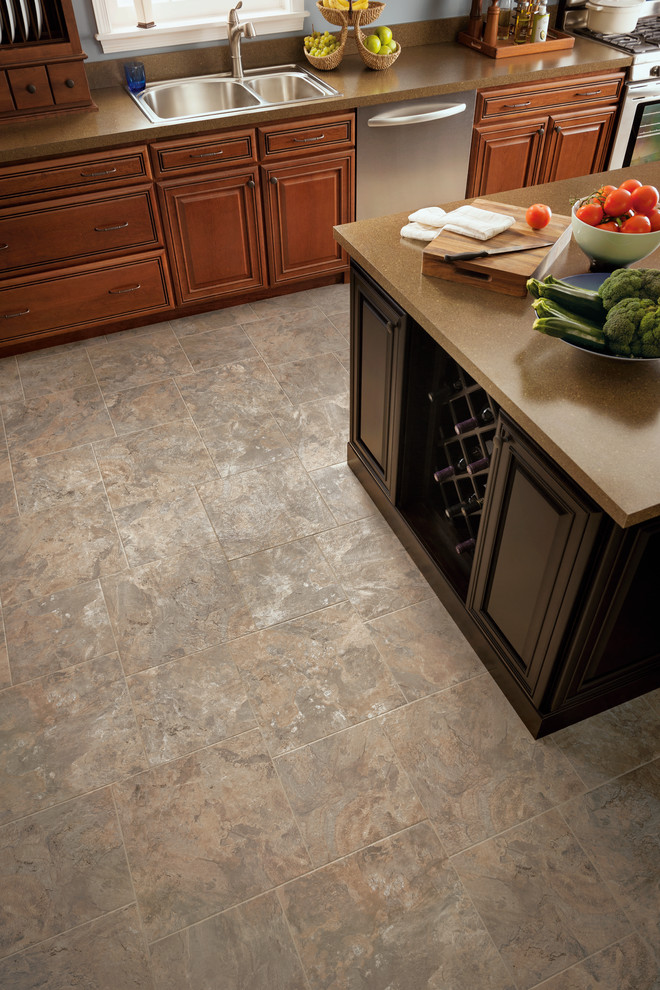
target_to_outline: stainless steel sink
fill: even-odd
[[[129,94],[151,122],[155,123],[180,121],[227,116],[261,108],[287,105],[292,102],[326,99],[341,94],[301,66],[287,65],[246,71],[241,81],[222,74],[194,77],[150,83],[141,94]]]

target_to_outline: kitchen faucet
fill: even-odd
[[[238,11],[242,6],[242,0],[239,0],[235,7],[229,11],[227,27],[231,56],[232,70],[232,77],[238,79],[243,79],[243,71],[241,55],[241,36],[252,38],[256,36],[256,32],[252,23],[248,22],[244,24],[239,23]]]

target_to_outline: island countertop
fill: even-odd
[[[399,237],[406,215],[400,214],[335,227],[338,242],[492,397],[619,526],[626,527],[660,516],[660,361],[624,362],[592,355],[534,331],[530,296],[523,299],[444,280],[421,273],[423,243]],[[523,207],[535,202],[547,203],[555,214],[570,214],[571,202],[610,181],[613,185],[633,176],[645,182],[657,184],[657,163],[492,195],[488,198]],[[551,270],[558,277],[589,271],[588,260],[573,239]],[[660,250],[633,267],[660,268]],[[419,206],[439,205],[448,208],[459,204],[433,204],[420,201]]]

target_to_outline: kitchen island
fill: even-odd
[[[600,358],[534,332],[530,301],[421,274],[422,244],[399,238],[405,217],[398,215],[341,226],[334,233],[352,259],[352,418],[349,463],[422,569],[533,735],[542,735],[660,685],[660,619],[651,599],[660,563],[660,362],[634,364]],[[483,477],[486,501],[466,534],[445,526],[433,504],[433,452],[423,436],[442,427],[428,396],[456,371],[464,392],[484,398],[498,414],[497,423],[474,434],[491,465]],[[556,214],[569,214],[571,202],[607,181],[617,183],[633,173],[623,170],[500,194],[492,198],[518,207],[545,201]],[[572,240],[551,268],[558,277],[588,271],[588,260]],[[657,178],[657,165],[636,167],[635,176],[648,183]],[[462,535],[477,541],[458,558],[453,547]],[[660,251],[637,266],[660,267]]]

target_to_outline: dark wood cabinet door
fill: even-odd
[[[467,187],[467,196],[474,197],[524,187],[536,182],[548,121],[545,117],[504,124],[479,126],[474,128],[470,168]]]
[[[351,436],[351,444],[393,503],[396,496],[396,469],[398,462],[399,440],[401,426],[402,390],[406,329],[406,315],[365,273],[353,266],[351,270]]]
[[[218,175],[205,181],[162,184],[159,190],[167,218],[168,240],[175,262],[174,276],[178,303],[214,297],[222,297],[265,285],[265,263],[257,168],[253,167],[241,171]]]
[[[596,537],[601,514],[524,435],[504,420],[497,434],[487,501],[468,593],[469,610],[499,654],[538,707],[554,666],[564,645],[564,638]]]
[[[544,183],[595,173],[604,169],[616,113],[616,106],[611,106],[595,111],[560,114],[551,116],[538,182]]]
[[[279,284],[320,274],[327,274],[348,269],[348,258],[333,236],[333,226],[350,222],[354,214],[354,195],[353,190],[354,152],[346,152],[306,161],[286,162],[262,167],[265,212],[269,235],[268,240],[271,284]]]

